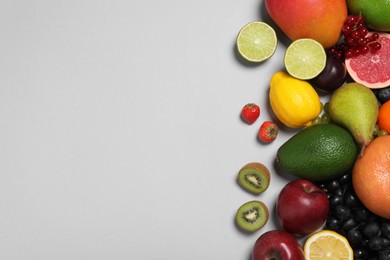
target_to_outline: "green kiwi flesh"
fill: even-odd
[[[269,212],[267,206],[263,202],[259,201],[250,201],[245,203],[237,210],[236,217],[236,222],[239,227],[244,230],[249,232],[253,232],[257,231],[263,227],[267,223],[269,216]]]
[[[239,172],[237,179],[240,186],[244,189],[252,193],[256,194],[260,194],[265,191],[268,187],[270,182],[270,175],[269,171],[265,165],[256,162],[252,162],[254,163],[249,163],[242,167]]]

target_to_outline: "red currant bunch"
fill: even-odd
[[[361,15],[349,15],[346,20],[343,26],[342,31],[342,35],[344,38],[344,42],[337,44],[329,49],[329,54],[336,57],[341,58],[349,58],[356,57],[369,51],[374,52],[378,51],[381,47],[381,45],[378,41],[379,35],[376,33],[369,34],[369,32],[364,23],[364,17]]]

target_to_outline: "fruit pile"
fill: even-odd
[[[268,14],[279,28],[291,41],[285,50],[284,69],[274,74],[269,83],[269,94],[270,112],[277,119],[261,122],[257,136],[262,143],[270,143],[276,139],[281,126],[296,129],[296,133],[278,148],[275,157],[276,169],[293,176],[279,193],[275,205],[269,205],[257,199],[245,203],[236,211],[236,221],[239,228],[248,232],[257,232],[263,228],[273,212],[267,209],[274,206],[278,229],[263,232],[253,245],[252,260],[275,259],[390,259],[390,55],[390,2],[386,0],[369,1],[359,0],[335,0],[330,2],[321,0],[264,0]],[[278,45],[277,35],[271,25],[261,21],[255,21],[244,25],[237,35],[237,50],[246,61],[260,63],[272,57]],[[261,162],[250,162],[240,169],[237,176],[238,184],[246,191],[256,195],[267,192],[273,173]],[[241,111],[242,119],[252,126],[260,116],[260,106],[249,102]],[[323,106],[320,94],[330,99]],[[304,238],[303,245],[298,242],[298,238]]]
[[[364,206],[358,198],[354,190],[351,177],[351,172],[347,172],[339,178],[325,182],[318,182],[315,184],[325,191],[329,199],[330,211],[326,221],[325,229],[333,230],[347,238],[354,251],[354,259],[358,260],[369,259],[390,259],[390,220],[385,218],[380,217],[373,213]]]

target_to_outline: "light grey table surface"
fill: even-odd
[[[275,172],[273,164],[277,148],[293,133],[283,128],[274,144],[260,144],[256,137],[260,123],[273,118],[267,99],[270,76],[282,68],[286,41],[280,41],[274,56],[260,65],[254,66],[241,61],[235,52],[235,38],[241,27],[253,20],[266,20],[263,1],[219,1],[215,0],[199,1],[49,0],[1,0],[0,8],[0,260],[169,260],[182,259],[191,260],[210,259],[249,260],[252,246],[260,234],[275,227],[274,206],[278,193],[288,180]],[[234,215],[240,204],[258,198],[269,206],[272,217],[261,231],[250,235],[240,232],[234,224]],[[243,165],[254,160],[271,168],[271,187],[261,196],[251,195],[240,188],[235,181],[236,174]],[[242,122],[239,116],[242,106],[249,102],[258,103],[262,110],[260,118],[251,126]]]

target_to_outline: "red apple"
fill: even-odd
[[[324,191],[308,180],[302,179],[298,179],[288,183],[280,192],[277,202],[276,209],[278,219],[281,226],[287,231],[295,235],[302,236],[310,234],[320,228],[324,223],[326,221],[329,210],[329,201]]]
[[[291,234],[283,230],[272,230],[262,234],[257,240],[253,248],[252,256],[252,260],[267,260],[271,259],[278,260],[303,260],[305,259],[303,250],[297,239]]]

